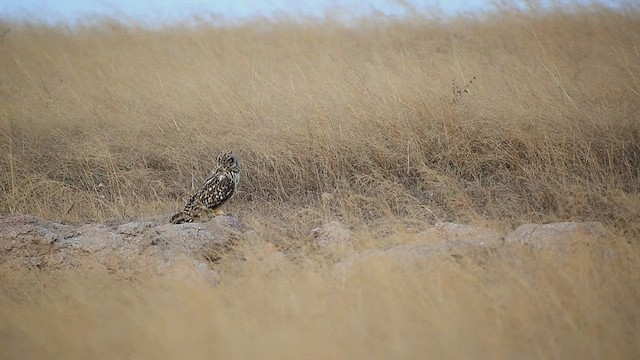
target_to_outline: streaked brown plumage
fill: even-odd
[[[240,176],[239,159],[230,151],[226,151],[219,154],[217,158],[217,163],[214,169],[203,184],[189,200],[182,211],[174,215],[171,219],[171,223],[176,224],[187,222],[192,222],[197,219],[206,220],[210,217],[224,214],[219,209],[227,200],[233,196],[239,184]]]

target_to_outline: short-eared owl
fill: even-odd
[[[210,217],[212,212],[214,216],[224,214],[219,208],[223,204],[235,193],[240,179],[239,159],[230,151],[226,151],[218,154],[216,166],[203,184],[189,200],[182,211],[174,215],[171,219],[171,223],[176,224],[187,222],[192,222],[198,218],[206,220]]]

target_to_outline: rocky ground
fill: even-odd
[[[180,280],[195,279],[214,285],[220,281],[215,268],[215,260],[239,242],[254,239],[258,235],[234,216],[221,216],[204,223],[188,223],[177,225],[155,222],[132,222],[118,225],[92,224],[77,226],[66,225],[31,216],[0,217],[0,272],[15,269],[45,269],[55,271],[69,269],[102,269],[124,279],[152,273]],[[474,252],[486,252],[506,246],[518,244],[536,249],[547,248],[565,248],[579,244],[587,244],[614,236],[600,222],[570,222],[546,224],[525,224],[508,234],[492,229],[452,223],[440,223],[412,237],[415,241],[382,249],[355,250],[352,232],[339,222],[333,221],[310,231],[308,240],[321,251],[343,253],[333,266],[336,273],[341,274],[365,264],[391,260],[407,264],[420,264],[435,256],[463,257]]]

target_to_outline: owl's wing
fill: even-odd
[[[233,180],[230,176],[222,175],[214,175],[206,180],[196,195],[199,202],[209,209],[214,209],[220,206],[232,196],[235,190],[235,184]]]

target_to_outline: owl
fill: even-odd
[[[219,208],[234,194],[238,186],[240,178],[240,170],[238,158],[230,151],[224,151],[218,155],[215,167],[209,176],[186,204],[183,210],[172,217],[170,221],[174,224],[178,224],[186,222],[192,222],[197,219],[207,220],[212,216],[222,215],[223,213]]]

